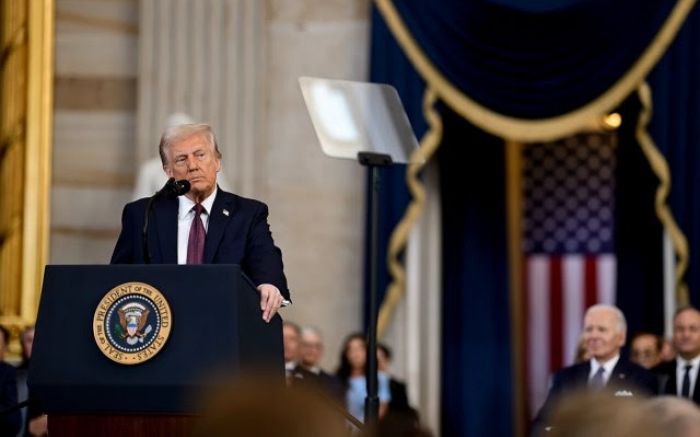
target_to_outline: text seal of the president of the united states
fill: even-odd
[[[93,331],[96,344],[105,356],[118,363],[128,365],[140,364],[152,358],[159,353],[168,340],[172,326],[172,317],[170,307],[167,301],[160,291],[148,284],[140,282],[127,282],[119,285],[110,290],[102,299],[96,308],[93,320]]]

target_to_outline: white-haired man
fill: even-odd
[[[546,416],[559,398],[570,392],[584,390],[609,390],[613,395],[629,397],[643,395],[652,395],[658,393],[658,383],[656,377],[650,372],[638,365],[621,358],[620,351],[626,340],[626,321],[622,312],[615,305],[597,304],[587,309],[584,318],[583,342],[590,357],[587,361],[564,368],[555,373],[547,400],[537,416],[536,423],[540,426],[546,422]]]

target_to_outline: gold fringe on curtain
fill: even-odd
[[[671,177],[668,164],[664,156],[658,149],[648,132],[647,127],[652,115],[652,97],[649,85],[645,82],[638,87],[638,95],[642,106],[635,132],[638,142],[652,169],[660,181],[655,196],[655,207],[657,216],[670,236],[673,247],[677,257],[677,263],[675,271],[676,297],[679,306],[685,306],[689,304],[688,290],[683,278],[689,262],[689,253],[687,239],[677,224],[667,203],[668,196],[671,188]]]
[[[624,75],[607,90],[597,98],[585,105],[568,113],[545,119],[529,120],[506,116],[481,105],[463,93],[436,68],[419,46],[404,23],[391,0],[375,0],[378,9],[392,33],[415,68],[428,85],[435,90],[439,98],[444,101],[456,112],[480,128],[497,136],[515,141],[526,142],[551,141],[585,130],[597,127],[598,120],[620,104],[641,83],[669,46],[695,3],[695,0],[678,0],[669,16],[646,50]]]
[[[434,105],[437,99],[437,95],[433,89],[429,87],[424,91],[423,112],[429,127],[420,142],[420,147],[413,152],[414,156],[421,156],[425,161],[421,164],[411,164],[407,165],[406,180],[412,199],[408,206],[404,216],[394,229],[390,238],[387,259],[387,263],[392,279],[378,315],[378,337],[382,336],[388,325],[395,307],[405,292],[405,270],[402,264],[397,258],[406,245],[411,227],[419,217],[425,206],[425,190],[418,176],[422,168],[426,165],[437,149],[442,139],[442,122],[439,112],[435,110]]]

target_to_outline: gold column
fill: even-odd
[[[53,83],[54,0],[3,0],[0,7],[0,197],[0,323],[16,331],[35,321],[44,267],[47,260],[48,242],[49,200]]]
[[[525,357],[524,342],[524,322],[523,301],[524,293],[522,283],[523,274],[522,241],[522,159],[521,155],[524,144],[516,141],[506,140],[505,146],[507,221],[509,270],[511,335],[512,341],[513,413],[514,435],[518,437],[526,436],[527,418],[524,366]]]

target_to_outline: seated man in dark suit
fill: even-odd
[[[293,384],[301,384],[309,386],[314,389],[319,390],[324,394],[342,405],[344,402],[344,391],[342,386],[337,378],[323,370],[320,366],[323,353],[323,343],[320,331],[312,327],[306,327],[301,330],[300,337],[300,347],[299,362],[292,372],[293,380]]]
[[[678,354],[675,360],[661,364],[652,370],[658,375],[662,393],[688,398],[700,406],[700,391],[697,382],[700,365],[700,313],[696,308],[686,307],[678,310],[674,316],[673,325],[673,344]]]
[[[290,299],[283,267],[281,252],[274,244],[267,221],[268,209],[264,203],[220,190],[216,184],[217,173],[221,170],[221,155],[211,126],[204,124],[186,124],[169,127],[161,137],[159,151],[164,170],[168,177],[189,181],[191,189],[183,196],[159,199],[155,202],[149,218],[148,243],[151,262],[165,264],[199,264],[204,263],[239,264],[244,272],[255,284],[260,294],[262,318],[269,322],[285,300]],[[122,230],[114,250],[111,263],[143,264],[146,259],[143,247],[142,234],[149,197],[125,205],[122,217]]]
[[[6,410],[16,405],[18,398],[16,371],[14,367],[4,361],[5,354],[10,337],[9,331],[3,326],[0,326],[0,410]],[[21,414],[19,410],[9,413],[0,415],[0,436],[14,436],[21,429]]]
[[[570,392],[585,390],[609,390],[611,395],[627,397],[656,394],[658,390],[657,380],[653,374],[645,369],[620,357],[620,350],[626,341],[626,320],[621,311],[615,306],[599,304],[589,308],[584,317],[584,342],[591,359],[560,370],[556,372],[546,401],[535,421],[535,427],[539,428],[547,424],[547,416],[558,399]]]

